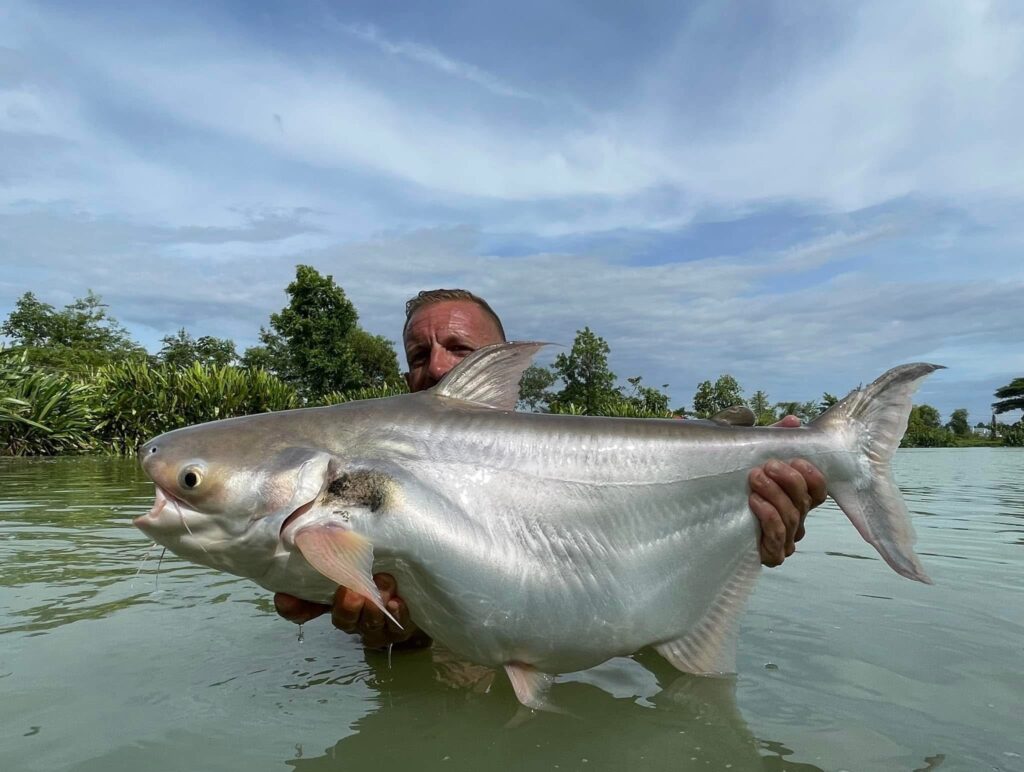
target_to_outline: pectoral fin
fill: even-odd
[[[385,607],[379,590],[372,580],[373,548],[369,540],[353,531],[333,525],[317,525],[304,528],[295,534],[294,541],[304,557],[314,569],[333,581],[367,598],[389,619],[401,629],[400,624]]]

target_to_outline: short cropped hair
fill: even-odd
[[[412,316],[418,311],[423,308],[436,303],[448,301],[469,301],[479,306],[495,323],[502,341],[506,340],[504,329],[499,317],[484,299],[464,289],[437,289],[420,291],[417,295],[406,302],[406,319],[403,329],[403,340]]]

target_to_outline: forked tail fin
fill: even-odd
[[[925,363],[914,363],[893,368],[865,387],[855,390],[812,422],[813,428],[840,435],[845,446],[857,452],[857,471],[851,480],[829,482],[829,493],[866,541],[873,545],[886,562],[902,576],[926,583],[931,583],[913,549],[915,537],[907,509],[891,473],[891,459],[906,429],[911,406],[911,397],[923,379],[943,366]]]

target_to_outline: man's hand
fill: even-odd
[[[401,648],[417,648],[429,645],[432,640],[411,621],[406,605],[397,594],[397,584],[392,576],[381,573],[372,578],[379,589],[385,606],[401,625],[401,629],[386,617],[374,604],[367,602],[364,597],[343,587],[337,589],[331,606],[309,602],[283,593],[277,593],[274,597],[275,608],[282,617],[299,625],[330,611],[333,625],[346,633],[361,635],[363,644],[368,648],[383,648],[393,643]]]
[[[763,565],[771,567],[781,565],[784,559],[795,552],[795,542],[801,540],[805,534],[804,521],[809,511],[823,503],[827,495],[825,478],[815,466],[802,459],[795,459],[788,462],[773,460],[752,470],[748,477],[750,486],[749,507],[761,524],[760,552]],[[773,426],[795,428],[801,425],[800,419],[790,414]]]

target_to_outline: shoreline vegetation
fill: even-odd
[[[388,397],[406,392],[393,342],[361,329],[356,309],[330,275],[322,276],[312,266],[298,265],[295,280],[285,288],[290,302],[260,330],[260,344],[238,354],[232,340],[206,336],[195,338],[185,328],[163,338],[161,351],[152,355],[134,341],[93,292],[59,310],[26,291],[0,327],[5,342],[0,343],[0,456],[17,456],[95,453],[134,455],[138,446],[155,435],[197,423],[260,412],[336,404],[357,399]],[[578,332],[570,352],[559,354],[551,367],[530,366],[521,381],[520,409],[568,414],[652,418],[709,417],[733,405],[747,405],[763,426],[791,413],[808,422],[839,400],[832,394],[806,402],[772,402],[761,389],[746,400],[737,379],[728,374],[698,384],[691,406],[670,409],[666,390],[645,385],[640,376],[628,377],[622,386],[607,364],[611,349],[602,338],[586,327]],[[938,410],[928,404],[914,405],[901,447],[977,447],[1024,446],[1024,419],[1012,425],[997,421],[998,414],[1024,408],[1024,377],[997,390],[991,422],[971,427],[966,409],[957,409],[944,424]]]

